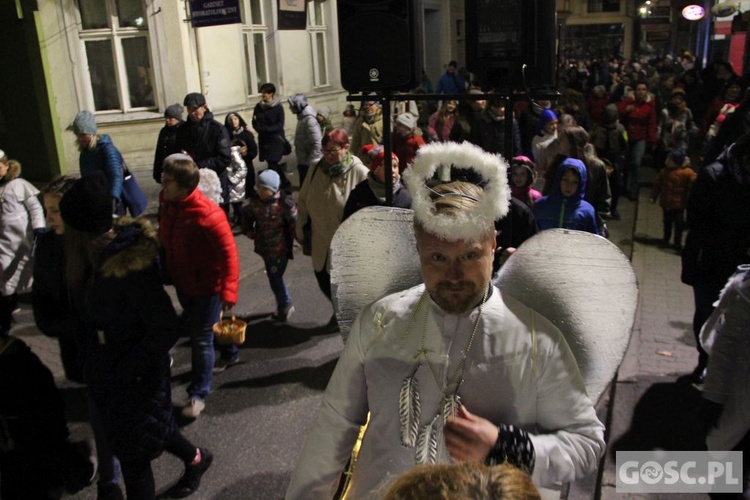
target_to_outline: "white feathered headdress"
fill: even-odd
[[[438,142],[424,146],[418,150],[415,161],[404,173],[404,181],[412,195],[412,206],[414,217],[428,232],[448,241],[465,240],[474,240],[480,238],[494,222],[507,214],[511,195],[506,175],[508,164],[501,156],[485,152],[479,147],[470,143]],[[484,194],[483,198],[479,200],[474,211],[469,214],[449,215],[436,213],[430,187],[439,178],[441,182],[450,182],[453,178],[450,171],[468,170],[480,178]]]

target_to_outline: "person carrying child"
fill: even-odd
[[[690,161],[684,148],[676,148],[670,152],[665,162],[665,168],[660,171],[655,180],[650,200],[653,204],[658,198],[663,214],[663,233],[662,244],[668,247],[672,233],[672,229],[674,225],[674,247],[677,251],[682,249],[682,237],[685,227],[685,211],[690,188],[697,178],[697,174],[690,166]]]
[[[585,231],[598,235],[599,231],[597,226],[596,213],[592,205],[584,200],[587,180],[587,173],[586,168],[582,161],[574,158],[566,158],[557,166],[550,194],[539,199],[532,208],[533,213],[536,218],[539,229],[543,230],[555,228],[561,228]]]
[[[280,190],[281,179],[277,172],[267,169],[259,174],[256,188],[257,196],[251,197],[242,212],[242,230],[245,235],[254,240],[254,249],[264,260],[268,281],[276,299],[277,311],[272,318],[275,323],[285,323],[294,311],[293,302],[283,278],[289,259],[293,259],[293,245],[297,213],[296,205],[293,197],[288,193]]]

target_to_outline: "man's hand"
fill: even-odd
[[[447,449],[454,460],[469,462],[484,462],[498,439],[498,429],[496,425],[485,419],[472,414],[461,404],[454,417],[449,417],[445,425],[444,432]]]

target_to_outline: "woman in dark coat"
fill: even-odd
[[[163,288],[158,265],[158,242],[155,231],[147,221],[120,220],[113,228],[110,201],[103,186],[107,182],[102,174],[96,173],[80,179],[61,199],[60,208],[65,225],[66,278],[74,291],[79,316],[86,319],[96,334],[89,339],[90,351],[84,369],[84,377],[93,398],[102,415],[104,429],[115,454],[120,460],[128,498],[154,499],[155,488],[151,461],[166,450],[180,458],[185,464],[185,472],[171,492],[172,497],[185,497],[197,491],[201,478],[212,462],[212,455],[208,450],[196,448],[179,433],[173,420],[168,352],[179,336],[178,320],[170,299]]]
[[[280,98],[275,96],[276,88],[272,83],[266,83],[261,86],[261,101],[255,105],[252,121],[252,125],[258,134],[259,154],[259,160],[267,162],[269,168],[277,172],[280,176],[282,189],[287,188],[290,184],[279,164],[283,154],[285,134],[284,130],[285,117],[284,110]]]
[[[354,213],[363,208],[371,206],[386,206],[386,190],[384,161],[385,155],[382,147],[373,148],[368,146],[362,149],[367,151],[367,156],[370,160],[367,165],[370,171],[367,178],[359,183],[350,193],[345,204],[342,222]],[[412,201],[411,195],[400,181],[398,157],[392,152],[392,207],[410,209]]]
[[[59,204],[65,193],[77,182],[77,178],[62,176],[51,182],[42,192],[42,198],[49,230],[36,238],[32,299],[34,318],[38,328],[44,334],[58,339],[62,363],[66,378],[84,384],[83,370],[91,342],[86,341],[96,334],[77,313],[73,308],[70,291],[64,272],[64,234],[65,226],[60,214]],[[102,424],[101,413],[92,399],[88,398],[90,421],[96,444],[98,467],[97,494],[101,499],[116,499],[123,497],[118,483],[121,475],[119,462],[111,450]]]
[[[691,382],[703,383],[709,356],[700,343],[700,334],[702,326],[711,315],[720,292],[738,265],[750,263],[750,167],[746,161],[750,156],[750,133],[745,133],[721,154],[716,161],[700,169],[697,178],[690,191],[687,208],[687,225],[689,231],[682,254],[682,266],[681,281],[693,287],[695,310],[693,320],[693,331],[698,352],[698,362],[691,376]]]

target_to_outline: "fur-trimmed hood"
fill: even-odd
[[[143,271],[156,263],[159,255],[159,244],[156,231],[149,221],[144,219],[133,219],[129,217],[122,217],[116,221],[113,229],[117,236],[111,241],[103,251],[103,262],[101,266],[101,275],[106,278],[122,278],[132,272]]]
[[[0,184],[11,181],[21,176],[21,165],[18,161],[10,159],[11,160],[7,160],[8,167],[8,171],[4,177],[0,178]]]

